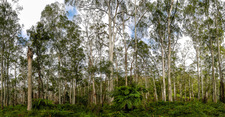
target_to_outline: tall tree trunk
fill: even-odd
[[[168,95],[169,101],[173,101],[172,96],[172,90],[171,83],[171,79],[170,76],[171,78],[170,71],[171,67],[170,66],[171,62],[170,58],[171,60],[171,38],[170,40],[171,36],[170,27],[171,20],[170,22],[171,19],[170,18],[173,7],[173,1],[175,0],[171,0],[170,7],[170,9],[168,11],[168,42],[169,40],[168,45],[168,51],[169,49],[168,54]]]
[[[123,18],[123,31],[122,29],[123,33],[123,38],[125,53],[125,61],[124,59],[125,65],[125,86],[129,85],[128,84],[127,77],[127,48],[125,36],[125,19]],[[124,16],[124,11],[122,11],[123,16]]]
[[[110,61],[112,65],[110,65],[110,71],[111,71],[110,75],[108,83],[109,82],[108,88],[109,87],[108,89],[110,93],[112,89],[111,88],[113,85],[113,79],[112,81],[113,75],[113,43],[112,34],[113,36],[112,27],[111,10],[110,3],[108,3],[108,13],[109,27],[109,61]],[[108,100],[110,104],[112,102],[112,99],[109,97],[108,96],[109,100]]]
[[[200,75],[201,80],[201,84],[202,96],[202,101],[204,98],[204,83],[203,76]],[[202,71],[201,58],[199,58],[200,68],[200,74]],[[200,55],[201,57],[201,52],[199,53]],[[193,84],[192,83],[192,85],[193,85]]]
[[[31,48],[29,46],[28,49],[27,55],[28,61],[28,104],[27,109],[29,112],[32,108],[32,61],[33,53]]]
[[[135,17],[134,21],[135,27],[135,73],[134,71],[135,75],[134,73],[135,77],[135,82],[138,83],[138,72],[137,74],[138,70],[138,66],[137,68],[138,64],[137,66],[138,62],[137,64],[137,28],[136,24],[137,26],[136,22],[137,10],[136,0],[135,1]]]
[[[218,60],[219,70],[220,84],[220,101],[225,102],[224,93],[224,86],[223,75],[221,66],[221,62],[220,58],[221,60],[220,51],[220,45],[218,35],[218,17],[219,11],[218,6],[219,8],[218,3],[218,1],[216,0],[217,13],[216,16],[216,38],[217,42],[218,54]]]
[[[70,95],[69,93],[70,99],[70,104],[72,104],[72,96],[73,84],[73,80],[70,80]]]
[[[165,71],[164,58],[164,51],[163,42],[163,38],[161,38],[161,49],[162,63],[162,82],[163,84],[162,89],[163,87],[162,94],[162,100],[165,101],[166,101],[166,86],[165,75]]]
[[[59,100],[59,104],[62,104],[61,99],[61,77],[60,72],[61,72],[60,68],[62,67],[60,67],[61,63],[61,59],[59,54],[58,56],[58,66],[59,64],[58,69],[58,78],[59,82],[57,83],[59,83],[58,88],[59,96],[58,94],[59,98],[58,96]]]
[[[73,91],[73,95],[72,104],[75,104],[76,100],[76,79],[74,79],[73,82],[74,82]]]
[[[155,82],[155,76],[154,74],[153,80],[154,92],[155,101],[157,102],[158,100],[157,90]]]
[[[92,75],[92,80],[93,86],[92,84],[93,92],[92,96],[93,94],[93,102],[95,105],[97,100],[96,99],[96,93],[95,84],[94,75],[92,73],[91,77]]]
[[[214,50],[213,45],[212,38],[210,38],[210,48],[211,52],[212,66],[212,76],[213,90],[213,102],[217,103],[215,102],[217,102],[216,91],[216,80],[214,70]]]
[[[189,84],[189,100],[191,100],[191,78],[188,74]]]
[[[40,54],[38,50],[37,52],[37,59],[38,73],[38,98],[44,99],[43,98],[43,83],[41,77],[42,76],[41,71],[40,58],[41,55]]]
[[[182,90],[182,77],[181,77],[179,82],[180,94],[180,101],[184,100],[183,99]]]
[[[197,59],[197,65],[198,79],[198,101],[200,98],[200,89],[201,91],[200,86],[200,77],[199,64],[199,43],[198,43],[196,48],[196,52],[197,56],[196,55]]]
[[[3,42],[1,54],[1,107],[3,110],[3,94],[4,96],[3,89],[3,84],[4,80],[3,82],[4,75],[3,66],[4,68],[3,63],[4,49],[5,45],[4,42]]]
[[[6,76],[7,80],[6,79],[7,83],[6,81],[7,85],[7,91],[6,102],[6,106],[10,105],[9,104],[10,97],[9,96],[9,61],[10,63],[9,59],[9,55],[8,53],[7,60],[7,78]],[[11,51],[7,52],[10,53],[10,52]]]
[[[7,91],[7,87],[6,89],[7,84],[6,86],[7,82],[7,76],[4,76],[4,106],[6,106],[6,97],[7,93],[6,95]],[[8,67],[5,67],[4,74],[6,75],[7,68],[6,70],[6,68]],[[7,64],[7,59],[3,62],[5,62],[4,65],[7,66],[6,62]],[[6,56],[7,56],[7,55],[6,54]]]
[[[176,77],[174,77],[174,84],[173,82],[174,86],[174,101],[178,100],[177,99],[176,92]]]
[[[17,68],[16,63],[15,64],[15,79],[14,92],[14,105],[17,105],[17,85],[16,87],[17,83],[17,70],[16,72]]]

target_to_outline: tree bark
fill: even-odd
[[[74,79],[73,82],[74,82],[73,91],[73,95],[72,104],[75,104],[76,100],[76,79]]]
[[[1,89],[2,87],[1,92],[1,106],[2,110],[4,106],[3,105],[3,94],[4,96],[3,89],[3,81],[4,75],[3,66],[4,68],[3,63],[4,49],[4,45],[5,47],[4,43],[5,42],[3,42],[1,54]]]
[[[170,69],[171,59],[170,61],[171,57],[171,38],[170,40],[171,36],[170,27],[170,22],[171,24],[170,18],[173,7],[173,1],[175,0],[171,0],[170,7],[170,9],[168,11],[168,42],[169,40],[168,45],[168,51],[169,49],[168,56],[168,95],[169,101],[173,101],[172,96],[172,91],[170,73],[170,71],[171,67]]]
[[[214,50],[213,45],[212,38],[210,38],[210,48],[211,52],[212,66],[212,76],[213,90],[213,102],[217,103],[215,102],[217,102],[216,93],[216,80],[214,70],[214,52],[213,48]]]
[[[196,51],[197,57],[196,55],[197,59],[197,65],[198,79],[198,101],[200,98],[200,89],[201,91],[200,86],[200,77],[199,64],[199,44],[197,44]]]
[[[125,86],[129,85],[128,84],[127,77],[127,48],[125,36],[125,20],[123,17],[123,38],[125,53],[125,61],[124,59],[125,65]],[[124,17],[124,11],[122,11],[123,15]]]
[[[134,73],[135,77],[135,82],[138,83],[138,74],[137,76],[138,72],[137,74],[138,70],[138,69],[137,65],[138,67],[137,63],[138,65],[137,60],[137,32],[136,21],[137,9],[136,0],[135,1],[135,17],[134,21],[135,27],[135,73],[134,71],[135,75]]]
[[[59,83],[58,81],[59,84],[58,89],[59,95],[58,96],[59,100],[59,104],[62,104],[61,99],[61,77],[60,73],[61,69],[60,71],[61,66],[60,68],[61,63],[61,59],[59,54],[58,56],[58,66],[59,64],[58,73],[58,77]]]
[[[154,90],[154,94],[155,100],[157,103],[158,99],[157,90],[155,82],[155,76],[154,74],[153,80]]]
[[[218,60],[219,70],[220,84],[220,100],[221,102],[225,102],[224,93],[224,86],[223,75],[221,66],[221,62],[220,58],[221,60],[220,51],[220,45],[218,35],[218,17],[219,11],[218,6],[219,8],[218,3],[218,1],[216,0],[217,13],[216,14],[216,38],[217,42],[218,54]]]
[[[28,104],[27,109],[29,112],[32,108],[32,61],[33,53],[31,48],[29,46],[28,49],[27,55],[28,61]]]

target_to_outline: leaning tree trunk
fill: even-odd
[[[28,61],[28,104],[27,109],[29,112],[32,108],[32,61],[33,53],[31,48],[29,46],[28,49],[27,55]]]

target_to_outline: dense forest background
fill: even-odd
[[[14,6],[19,2],[16,0],[9,2],[6,0],[2,0],[0,4],[0,19],[1,83],[1,108],[7,107],[11,105],[28,105],[27,110],[32,110],[32,103],[38,105],[42,102],[46,104],[69,104],[86,106],[101,105],[114,105],[116,109],[129,111],[138,108],[138,104],[144,105],[151,102],[169,104],[169,102],[182,103],[197,101],[207,103],[216,102],[225,103],[224,86],[224,73],[225,48],[224,41],[225,19],[225,2],[220,0],[65,0],[64,4],[57,2],[47,5],[41,13],[40,21],[27,30],[28,37],[21,34],[23,27],[19,22],[18,15],[22,9],[22,5]],[[74,7],[75,11],[72,18],[68,18],[72,14],[65,10],[67,6]],[[189,40],[182,40],[184,36],[189,36]]]

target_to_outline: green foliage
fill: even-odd
[[[141,104],[142,98],[141,91],[139,87],[135,86],[130,86],[132,87],[126,86],[122,86],[117,88],[113,95],[114,99],[113,103],[114,103],[115,108],[119,110],[123,110],[123,109],[127,111],[129,110],[133,110],[135,108],[140,104]]]
[[[20,116],[25,117],[76,117],[93,117],[97,116],[108,117],[140,117],[163,116],[191,116],[189,117],[202,116],[217,116],[224,117],[225,115],[225,104],[220,102],[216,103],[212,103],[212,102],[205,104],[201,102],[196,101],[192,102],[152,102],[146,105],[133,107],[133,109],[128,111],[126,110],[116,108],[118,104],[114,102],[114,105],[110,106],[111,105],[95,105],[91,106],[64,104],[59,105],[49,104],[52,103],[47,100],[39,100],[41,99],[33,101],[36,103],[39,103],[39,107],[43,103],[42,107],[38,109],[33,107],[32,111],[27,112],[27,106],[25,105],[10,106],[6,107],[2,110],[0,110],[0,116],[3,117],[16,117]],[[128,89],[133,88],[131,87],[127,88],[129,87],[124,88],[124,87],[117,88],[123,90],[120,92],[126,93],[127,95]],[[136,87],[132,87],[136,89],[136,91],[141,91]]]
[[[52,108],[53,106],[53,102],[49,100],[41,99],[34,99],[32,103],[32,108],[35,109],[39,109],[48,108]]]

